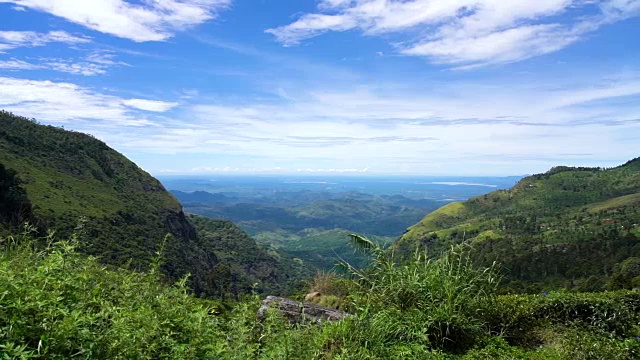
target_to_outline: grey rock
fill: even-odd
[[[263,320],[266,316],[268,308],[273,308],[277,310],[291,323],[321,323],[325,321],[335,321],[343,319],[351,315],[343,311],[306,302],[301,302],[285,298],[273,296],[267,296],[262,302],[257,314],[258,319]]]

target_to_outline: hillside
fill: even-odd
[[[197,229],[199,247],[215,252],[220,261],[215,267],[215,288],[211,295],[232,295],[245,294],[254,291],[260,293],[285,293],[301,286],[303,282],[313,276],[311,268],[305,266],[303,262],[277,250],[263,247],[258,245],[255,240],[230,221],[214,219],[192,214],[187,217]]]
[[[41,234],[48,230],[55,230],[59,238],[80,231],[79,249],[84,253],[96,256],[106,263],[137,269],[147,269],[166,234],[171,234],[164,250],[163,270],[173,280],[190,273],[190,285],[196,293],[214,296],[248,290],[246,283],[256,279],[269,285],[260,288],[275,290],[283,288],[278,282],[287,278],[284,273],[277,276],[254,277],[253,269],[240,268],[230,272],[220,270],[238,265],[228,265],[227,250],[239,245],[248,252],[245,257],[256,256],[267,262],[257,271],[278,272],[274,267],[281,266],[276,256],[259,251],[255,241],[229,223],[217,228],[213,239],[208,226],[198,230],[204,235],[200,236],[185,215],[179,202],[155,179],[121,154],[110,148],[104,143],[88,135],[51,126],[40,125],[35,121],[0,111],[0,218],[0,235],[13,231],[25,220],[37,225]],[[223,244],[211,242],[219,238],[227,239]],[[223,260],[218,257],[217,252],[223,254]]]
[[[502,264],[507,286],[512,290],[533,292],[551,288],[566,288],[576,290],[601,290],[607,288],[630,288],[640,285],[640,273],[633,266],[640,256],[640,159],[635,159],[621,166],[612,169],[556,167],[545,173],[526,177],[510,190],[500,190],[459,203],[449,204],[430,214],[409,229],[393,246],[393,251],[405,253],[420,245],[437,252],[459,242],[469,244],[472,257],[478,264],[488,265],[495,261]]]

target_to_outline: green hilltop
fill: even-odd
[[[459,203],[452,203],[428,215],[421,221],[407,230],[393,246],[393,251],[404,253],[421,246],[436,251],[461,243],[469,244],[471,257],[479,264],[488,265],[495,261],[501,264],[510,290],[534,292],[552,288],[564,288],[576,290],[602,290],[608,288],[630,288],[640,286],[640,272],[628,270],[635,268],[631,265],[640,262],[640,157],[618,167],[608,169],[590,168],[556,167],[545,173],[526,177],[510,190],[500,190]]]

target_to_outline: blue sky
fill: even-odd
[[[223,173],[370,174],[424,175],[513,175],[544,171],[555,165],[613,166],[640,155],[640,0],[82,0],[0,0],[0,108],[47,123],[95,135],[155,175]]]

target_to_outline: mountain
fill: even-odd
[[[216,287],[214,293],[222,295],[230,294],[234,295],[252,292],[286,293],[300,286],[304,280],[311,278],[313,274],[311,268],[305,266],[301,260],[288,255],[275,249],[258,245],[255,240],[233,223],[229,221],[209,218],[193,214],[189,214],[188,218],[197,229],[200,247],[214,251],[220,260],[215,269],[217,279],[213,282]]]
[[[407,231],[392,247],[393,251],[405,253],[419,246],[437,252],[456,244],[464,243],[470,245],[470,254],[477,263],[487,265],[495,261],[502,264],[506,287],[511,290],[532,292],[555,288],[563,288],[586,291],[640,286],[640,258],[640,157],[618,167],[608,169],[590,168],[556,167],[545,173],[526,177],[510,190],[500,190],[459,203],[451,203],[431,213]]]
[[[260,288],[277,290],[284,287],[277,282],[288,279],[287,271],[301,272],[293,267],[283,269],[277,253],[268,253],[258,248],[256,242],[229,223],[197,221],[201,228],[196,229],[185,215],[179,202],[154,178],[125,157],[92,136],[55,127],[41,125],[32,120],[0,111],[0,210],[0,235],[12,231],[25,220],[38,226],[40,233],[54,229],[60,239],[74,233],[79,234],[80,250],[87,254],[96,256],[106,263],[137,269],[146,269],[159,251],[163,249],[163,269],[170,279],[178,279],[190,273],[189,283],[196,293],[211,296],[222,295],[247,290],[246,282],[265,284]],[[226,255],[234,249],[245,251],[237,264]],[[248,265],[253,259],[257,261],[255,269]],[[233,271],[221,271],[226,267]],[[166,234],[171,236],[164,241]]]

